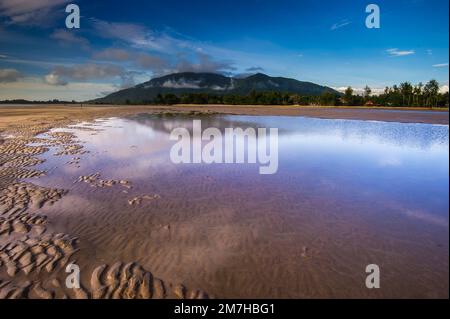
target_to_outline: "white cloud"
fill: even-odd
[[[94,18],[90,20],[92,22],[93,28],[99,36],[109,39],[121,40],[134,48],[150,50],[166,54],[175,54],[189,50],[195,52],[201,51],[201,47],[191,39],[181,39],[178,33],[176,38],[164,32],[157,32],[139,24],[115,22],[110,22]]]
[[[352,23],[351,22],[351,21],[344,19],[346,20],[343,20],[337,23],[333,24],[330,28],[331,31],[333,31],[346,26]]]
[[[400,50],[397,48],[390,48],[392,49],[387,49],[386,52],[391,56],[397,57],[402,56],[412,55],[416,53],[415,52],[414,50]]]
[[[197,72],[220,73],[224,73],[236,70],[231,61],[219,61],[213,60],[211,56],[203,53],[197,53],[197,61],[193,62],[186,59],[181,58],[177,63],[173,71],[176,72]]]
[[[168,61],[158,56],[143,53],[139,54],[135,57],[135,62],[139,67],[150,70],[157,74],[163,73],[163,71],[169,69],[170,65]]]
[[[58,86],[63,86],[67,85],[71,82],[88,82],[92,80],[104,80],[113,81],[120,80],[120,84],[116,88],[127,88],[135,85],[135,76],[139,74],[138,72],[127,70],[121,66],[113,64],[81,64],[68,66],[60,65],[54,67],[50,73],[44,76],[43,82],[49,85]]]
[[[439,68],[444,67],[448,67],[449,65],[448,61],[447,63],[434,64],[433,67]]]
[[[264,72],[264,68],[257,66],[253,66],[255,67],[250,67],[245,70],[247,72]]]
[[[138,24],[128,23],[110,22],[93,18],[90,20],[97,35],[105,38],[119,40],[125,42],[129,48],[130,45],[133,49],[148,50],[163,54],[175,56],[181,53],[186,54],[199,54],[207,52],[203,46],[211,48],[211,46],[189,37],[183,35],[179,33],[174,34],[174,31],[167,30],[163,32],[159,32],[149,29],[142,25]]]
[[[182,78],[176,81],[174,80],[167,80],[160,86],[165,88],[186,89],[193,89],[208,88],[213,90],[222,91],[230,88],[228,87],[224,87],[216,85],[212,86],[202,86],[200,85],[201,81],[188,81]]]
[[[81,101],[93,99],[99,97],[99,92],[112,92],[117,90],[117,88],[114,84],[110,83],[77,82],[69,83],[65,86],[60,86],[50,85],[46,83],[40,78],[29,77],[17,82],[7,83],[0,83],[0,100],[11,99],[44,100],[56,99],[63,100],[74,100]]]
[[[24,76],[21,73],[15,69],[0,69],[0,83],[16,82],[17,81]]]
[[[84,49],[89,49],[89,41],[86,39],[80,36],[75,35],[73,30],[70,31],[62,29],[61,29],[54,31],[51,36],[51,38],[52,38],[59,41],[60,43],[65,44],[72,44],[80,46]]]
[[[102,37],[112,39],[118,39],[130,43],[137,43],[144,40],[148,32],[148,31],[144,26],[136,24],[130,23],[126,23],[110,22],[93,18],[91,20],[93,24],[94,30],[97,31],[97,34]]]
[[[43,67],[50,68],[59,65],[59,64],[55,62],[51,62],[40,60],[36,60],[20,59],[7,57],[3,59],[5,60],[4,61],[11,63],[18,64],[30,65],[36,67]]]
[[[24,14],[32,12],[39,10],[51,8],[59,5],[65,3],[69,2],[69,0],[2,0],[0,3],[0,14],[11,16]]]
[[[0,3],[0,16],[4,16],[9,18],[9,23],[31,25],[38,25],[47,23],[51,16],[54,9],[69,2],[71,0],[2,0]]]
[[[128,51],[124,49],[113,48],[109,48],[95,53],[93,57],[96,59],[100,60],[113,61],[126,61],[130,59],[132,54]]]
[[[189,82],[184,80],[185,79],[180,79],[179,81],[175,81],[169,80],[165,81],[162,85],[162,87],[167,88],[177,88],[194,89],[198,89],[200,88],[199,83],[198,81],[193,81]]]
[[[61,79],[59,75],[51,73],[51,74],[46,75],[44,78],[44,82],[50,85],[58,86],[59,85],[67,85],[67,82]]]
[[[439,90],[439,93],[443,93],[441,94],[449,92],[449,86],[447,83],[446,85],[442,85]]]
[[[105,79],[124,76],[126,74],[126,70],[122,67],[117,65],[111,64],[79,64],[81,65],[65,66],[56,66],[50,74],[60,77],[62,77],[79,81],[83,81],[97,79]]]
[[[364,91],[364,88],[362,87],[352,87],[354,94],[359,95],[363,95]],[[371,86],[372,95],[379,95],[383,93],[384,93],[384,88],[372,88]],[[342,93],[344,93],[348,87],[346,86],[344,87],[332,87],[333,89]]]
[[[142,69],[149,70],[156,74],[161,74],[171,69],[169,61],[159,56],[146,53],[139,52],[132,50],[127,50],[119,48],[109,48],[102,51],[95,53],[93,56],[94,59],[106,61],[128,62],[137,68]]]
[[[137,68],[152,71],[154,76],[162,75],[175,72],[206,72],[221,73],[229,75],[236,70],[233,60],[239,60],[242,64],[252,66],[255,59],[255,54],[246,53],[239,51],[235,51],[221,48],[184,35],[170,29],[166,29],[160,32],[149,29],[144,26],[139,24],[112,22],[96,19],[89,20],[97,34],[102,37],[115,40],[116,45],[122,46],[126,46],[127,50],[146,51],[143,55],[130,54],[129,59],[126,61],[126,54],[115,52],[103,52],[93,56],[94,58],[111,61],[130,62]],[[230,60],[219,60],[213,57],[225,57]],[[259,61],[265,57],[261,54],[258,54]]]

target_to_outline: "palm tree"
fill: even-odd
[[[436,80],[432,79],[425,85],[424,90],[425,96],[427,100],[427,106],[432,106],[432,107],[437,105],[437,98],[439,91],[439,84]]]
[[[349,86],[345,91],[344,96],[346,104],[349,105],[351,104],[353,95],[353,89]]]
[[[422,92],[423,85],[422,82],[419,82],[418,84],[414,86],[413,93],[413,104],[416,106],[420,106],[420,104]]]
[[[404,82],[400,84],[400,92],[402,96],[403,106],[409,106],[410,104],[410,100],[413,90],[413,89],[412,85],[408,82]],[[406,100],[406,104],[405,102]]]
[[[369,86],[367,84],[364,89],[364,97],[367,99],[369,99],[372,92]]]

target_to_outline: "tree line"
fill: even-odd
[[[254,91],[247,95],[231,94],[222,95],[205,93],[191,93],[183,94],[179,96],[172,93],[162,94],[158,94],[155,99],[148,101],[140,101],[140,104],[161,104],[165,105],[182,104],[216,104],[239,105],[313,105],[336,106],[360,106],[365,105],[403,107],[449,107],[449,92],[439,93],[439,84],[436,80],[432,80],[425,84],[419,83],[413,86],[410,82],[405,82],[385,88],[384,92],[380,94],[372,94],[372,91],[367,85],[362,94],[356,94],[352,87],[348,87],[343,94],[338,94],[333,92],[327,91],[318,96],[293,94],[273,91],[264,92]],[[134,104],[128,100],[126,104]]]
[[[367,86],[366,86],[362,95],[355,96],[351,87],[347,88],[343,96],[343,100],[350,105],[360,105],[369,103],[375,105],[401,107],[449,107],[449,92],[441,93],[439,91],[440,87],[438,82],[435,80],[431,80],[425,84],[421,82],[415,85],[414,85],[409,82],[403,82],[398,85],[394,85],[391,87],[385,87],[385,88],[382,94],[372,95],[372,90]]]
[[[80,104],[80,102],[76,102],[75,100],[69,101],[67,101],[55,99],[45,101],[39,100],[34,100],[16,99],[13,99],[9,100],[0,100],[0,104]]]

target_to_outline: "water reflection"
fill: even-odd
[[[99,156],[86,157],[85,165],[91,170],[110,171],[113,177],[147,179],[157,173],[165,172],[198,170],[198,174],[202,174],[202,167],[209,166],[215,175],[230,178],[237,169],[240,179],[254,179],[259,165],[232,164],[210,164],[176,165],[170,162],[169,151],[175,142],[169,140],[169,134],[174,128],[183,127],[192,130],[193,119],[202,120],[202,128],[215,127],[223,131],[227,127],[253,128],[279,128],[279,166],[277,175],[265,181],[281,189],[317,187],[334,185],[334,189],[338,189],[341,196],[348,198],[363,196],[385,201],[379,205],[390,205],[410,217],[415,217],[448,226],[449,156],[449,127],[445,125],[413,124],[386,122],[347,120],[335,120],[293,117],[267,116],[260,117],[244,116],[184,116],[166,117],[144,114],[127,119],[114,118],[96,122],[92,127],[103,130],[98,132],[74,130],[90,152]],[[322,192],[328,191],[323,187]]]
[[[142,114],[136,117],[99,120],[92,125],[85,123],[71,128],[89,152],[82,155],[79,167],[67,164],[69,156],[54,157],[53,150],[43,155],[47,160],[39,169],[48,169],[50,174],[37,180],[39,184],[68,189],[70,193],[45,211],[53,222],[65,225],[67,233],[75,234],[91,245],[102,263],[120,260],[137,260],[163,278],[176,276],[193,281],[186,283],[223,297],[373,297],[355,274],[363,274],[366,264],[377,262],[391,275],[377,297],[448,296],[448,260],[449,156],[448,125],[410,124],[347,120],[331,120],[295,117],[207,116],[158,116]],[[184,127],[191,131],[194,119],[202,119],[202,128],[217,127],[222,131],[227,127],[279,128],[279,158],[278,173],[271,175],[260,175],[256,164],[173,164],[168,155],[174,142],[168,139],[173,128]],[[73,183],[81,175],[88,175],[99,171],[102,178],[131,181],[133,188],[125,191],[119,188],[93,189],[82,183]],[[145,194],[159,194],[162,198],[131,208],[128,199]]]

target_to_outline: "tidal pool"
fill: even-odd
[[[75,156],[53,156],[54,150],[40,156],[47,160],[36,169],[48,170],[48,175],[32,182],[42,185],[68,189],[69,193],[54,205],[43,209],[51,222],[68,233],[80,237],[81,248],[79,262],[82,268],[97,262],[138,261],[156,276],[202,289],[217,297],[230,298],[409,298],[448,297],[449,261],[449,127],[445,125],[414,124],[272,116],[159,116],[143,114],[130,118],[109,118],[57,130],[74,132],[89,153],[80,155],[79,163],[66,164]],[[271,175],[259,175],[259,164],[173,164],[169,155],[174,142],[169,139],[170,132],[177,127],[191,128],[194,119],[202,119],[202,127],[278,128],[278,171]],[[117,185],[99,189],[78,181],[79,176],[97,173],[104,179],[128,180],[133,185],[130,189]],[[381,288],[369,290],[365,284],[368,264],[376,264],[380,267]],[[146,195],[150,198],[136,205],[128,203],[130,199]]]

